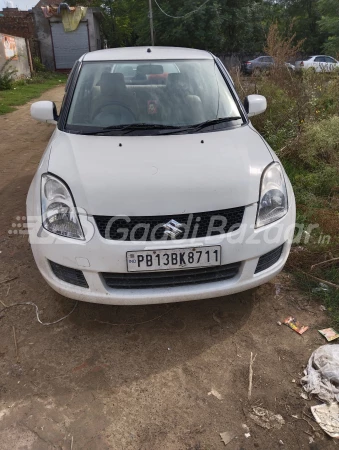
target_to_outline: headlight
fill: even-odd
[[[41,182],[41,195],[42,223],[44,228],[50,232],[61,236],[76,239],[84,239],[84,235],[82,229],[72,196],[66,185],[59,179],[49,174],[43,174]]]
[[[286,186],[284,177],[280,163],[273,163],[266,168],[263,174],[261,182],[260,196],[257,216],[256,227],[260,227],[275,221],[284,216],[288,210],[288,202]]]

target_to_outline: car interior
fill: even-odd
[[[152,122],[163,123],[172,122],[189,123],[198,123],[205,120],[200,96],[196,94],[188,75],[184,73],[164,73],[161,65],[139,65],[133,75],[128,69],[123,73],[102,73],[101,77],[96,86],[100,88],[94,91],[93,99],[92,118],[96,124],[109,123],[129,123],[133,122],[144,123]]]
[[[123,66],[119,64],[119,72],[115,72],[115,68],[111,66],[103,67],[100,72],[96,71],[90,72],[77,97],[72,115],[72,123],[89,123],[95,126],[108,126],[133,123],[147,123],[191,125],[203,122],[214,116],[218,103],[218,96],[209,94],[204,82],[199,78],[199,74],[190,72],[189,70],[170,73],[164,72],[162,64],[141,64],[134,68],[129,64]]]

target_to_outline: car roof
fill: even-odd
[[[199,59],[213,59],[213,55],[206,51],[188,48],[172,47],[154,47],[150,46],[148,47],[144,46],[142,47],[137,47],[115,48],[95,51],[85,54],[82,58],[83,61],[102,61],[113,60],[117,61],[150,60],[157,60],[172,59],[176,60]]]
[[[251,61],[254,61],[261,58],[266,57],[272,58],[273,60],[273,57],[268,55],[262,55],[258,56]]]

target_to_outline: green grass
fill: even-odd
[[[333,326],[338,333],[339,331],[339,289],[329,286],[326,288],[321,287],[319,282],[299,273],[297,277],[297,282],[302,289],[308,291],[310,296],[326,307],[329,317],[329,322],[328,327]],[[333,264],[333,266],[319,270],[313,274],[324,280],[324,285],[328,281],[333,283],[339,285],[339,270],[338,265]]]
[[[35,98],[39,97],[43,92],[56,86],[65,83],[68,75],[56,73],[46,74],[42,76],[38,76],[30,80],[25,81],[21,80],[14,83],[13,88],[9,90],[0,91],[0,115],[12,112],[16,109],[16,106],[22,105]]]

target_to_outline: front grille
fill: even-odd
[[[241,262],[231,264],[205,268],[157,272],[131,273],[103,273],[101,274],[106,284],[109,288],[120,289],[140,289],[166,287],[173,287],[185,285],[201,284],[205,283],[221,281],[230,279],[236,276],[240,268]]]
[[[51,261],[48,261],[54,274],[57,278],[68,283],[82,287],[88,288],[88,285],[82,271],[64,266]]]
[[[281,245],[281,246],[263,255],[259,258],[255,273],[257,273],[267,269],[277,262],[280,258],[283,250],[283,245]]]
[[[163,225],[167,223],[171,220],[174,220],[181,224],[186,225],[187,231],[184,227],[184,233],[175,239],[183,239],[198,238],[223,234],[237,230],[242,223],[245,207],[238,207],[236,208],[189,214],[185,214],[156,216],[136,216],[127,218],[119,216],[94,216],[98,228],[100,233],[104,238],[113,240],[136,241],[143,241],[160,240],[164,239],[164,230]],[[210,226],[215,228],[219,226],[219,230],[208,231]],[[123,229],[127,231],[117,231]]]

